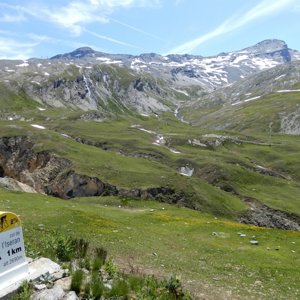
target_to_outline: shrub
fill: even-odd
[[[85,258],[89,247],[89,241],[85,240],[81,238],[79,239],[75,239],[74,241],[76,253],[76,256],[79,258]]]
[[[182,285],[180,281],[177,277],[171,276],[169,280],[166,283],[165,287],[168,291],[171,296],[173,296],[174,299],[177,299],[188,300],[192,298],[185,292],[184,291]]]
[[[92,266],[92,270],[95,271],[99,271],[103,264],[103,262],[101,258],[96,257],[93,259]]]
[[[58,236],[57,238],[56,245],[55,253],[58,260],[63,261],[70,261],[74,255],[74,241],[69,237]]]
[[[112,288],[110,292],[110,296],[113,297],[124,297],[128,295],[129,293],[129,287],[127,282],[122,278],[121,278],[117,280],[113,283],[113,284]]]
[[[103,263],[104,264],[107,258],[107,250],[102,247],[98,247],[95,249],[96,257],[97,257],[101,259]]]
[[[113,263],[112,259],[110,259],[105,263],[104,267],[105,271],[106,271],[110,278],[112,278],[118,273],[118,269],[116,265]]]
[[[103,296],[104,287],[102,282],[98,276],[93,275],[92,278],[91,283],[90,281],[91,293],[92,299],[93,299],[97,300],[101,298],[102,294]]]
[[[76,292],[76,294],[78,294],[80,293],[84,274],[82,270],[77,270],[73,273],[71,283],[71,290]]]

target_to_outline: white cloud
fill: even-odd
[[[100,39],[106,40],[117,44],[133,48],[135,48],[139,49],[139,48],[131,44],[117,40],[107,36],[99,34],[95,32],[85,29],[84,30],[84,31]]]
[[[6,14],[0,15],[0,22],[10,23],[21,22],[26,20],[25,16],[23,14],[19,13],[17,14]]]
[[[0,7],[16,11],[20,14],[26,14],[41,20],[51,22],[59,26],[68,30],[76,36],[80,35],[88,24],[97,22],[106,23],[110,21],[110,20],[124,27],[126,27],[145,35],[158,39],[158,37],[128,24],[110,18],[114,11],[118,9],[136,6],[141,7],[151,7],[160,5],[160,0],[90,0],[86,1],[70,0],[68,4],[59,8],[55,7],[39,5],[33,5],[31,2],[30,6],[11,5],[6,3],[0,3]],[[131,47],[136,47],[130,44],[93,32],[88,32],[99,38],[118,44]]]
[[[32,41],[37,42],[56,42],[57,40],[45,35],[38,35],[34,33],[28,33],[26,36],[32,40]]]
[[[24,42],[20,42],[10,38],[6,38],[0,37],[0,59],[25,59],[29,57],[34,52],[34,48],[38,45],[38,43],[32,42],[33,43]]]
[[[180,54],[189,53],[199,46],[205,42],[214,38],[233,31],[240,28],[253,21],[259,18],[273,14],[289,6],[289,5],[293,4],[298,0],[264,0],[244,14],[239,16],[230,18],[213,30],[193,40],[180,45],[172,49],[169,53],[176,53]]]
[[[122,26],[128,28],[132,30],[140,33],[146,36],[148,36],[154,39],[156,39],[164,42],[166,41],[161,38],[157,36],[147,32],[141,29],[131,25],[115,19],[111,18],[109,20]]]

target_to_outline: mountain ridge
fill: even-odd
[[[232,85],[248,77],[284,64],[300,60],[300,51],[289,49],[284,41],[273,39],[268,39],[247,48],[210,57],[204,57],[197,55],[185,55],[172,54],[165,56],[153,53],[143,54],[137,56],[125,54],[109,54],[96,51],[89,47],[82,47],[68,53],[57,55],[49,59],[31,59],[23,61],[0,60],[0,81],[9,89],[18,93],[21,91],[39,103],[55,107],[68,107],[72,109],[93,110],[111,114],[133,111],[142,114],[155,114],[167,111],[174,111],[184,102],[195,101],[203,96]]]

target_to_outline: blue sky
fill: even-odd
[[[23,1],[19,0],[0,0],[0,58],[8,58],[49,57],[59,53],[69,52],[83,46],[90,46],[96,50],[111,53],[121,53],[136,54],[154,52],[162,54],[175,53],[187,53],[207,56],[229,51],[241,49],[268,38],[275,38],[285,40],[290,48],[300,50],[300,0],[294,0],[159,0],[54,0],[50,1],[40,0]]]

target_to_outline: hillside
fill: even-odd
[[[207,58],[201,56],[144,54],[138,56],[105,54],[86,47],[48,59],[29,59],[25,61],[0,61],[0,210],[12,210],[22,217],[29,251],[37,255],[39,245],[34,237],[41,232],[47,236],[54,230],[66,235],[86,238],[94,245],[104,245],[115,257],[120,267],[127,268],[133,267],[137,273],[153,273],[160,276],[171,274],[182,276],[184,285],[199,299],[275,299],[295,299],[300,295],[295,278],[299,277],[296,267],[300,259],[295,239],[299,237],[300,223],[300,163],[299,159],[300,145],[300,75],[299,52],[291,49],[282,41],[266,40],[254,46],[238,51]],[[252,245],[251,241],[258,241],[259,245]]]
[[[262,72],[254,76],[253,75],[244,80],[239,81],[232,85],[219,90],[195,101],[192,105],[187,105],[181,109],[180,113],[185,119],[195,125],[214,129],[227,130],[235,130],[240,131],[274,133],[299,134],[299,108],[300,66],[299,61],[291,62]]]

